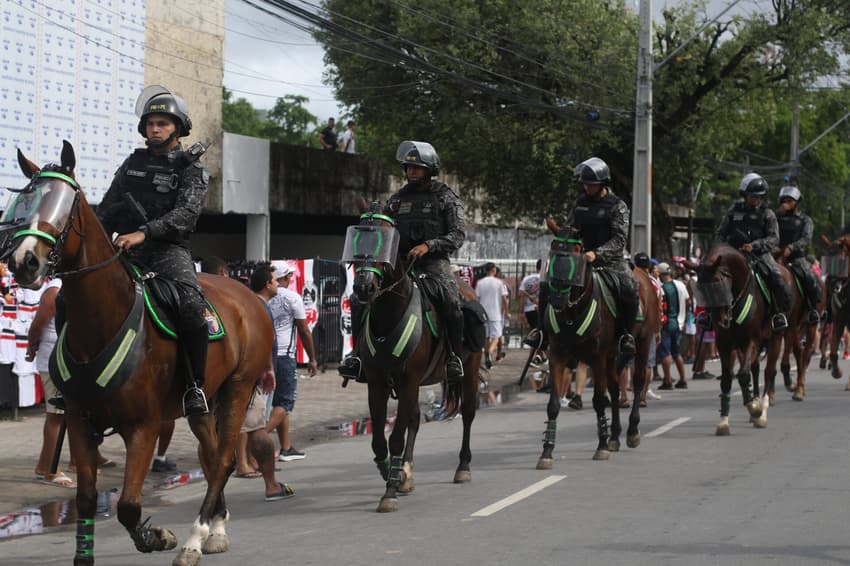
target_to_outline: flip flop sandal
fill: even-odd
[[[237,473],[233,475],[238,478],[242,478],[246,479],[262,477],[262,473],[260,471],[254,470],[254,471],[242,473]]]
[[[98,468],[113,468],[117,466],[117,464],[114,460],[110,459],[106,459],[104,462],[98,465]]]
[[[61,472],[53,478],[49,480],[45,478],[39,481],[44,484],[64,488],[73,489],[77,487],[77,484],[69,477],[62,472]]]
[[[289,485],[284,483],[278,482],[279,488],[280,486],[280,491],[272,495],[265,496],[265,501],[270,502],[275,501],[294,496],[294,491]]]

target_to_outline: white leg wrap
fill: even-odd
[[[210,526],[207,524],[201,524],[199,517],[193,522],[192,530],[190,534],[182,548],[185,551],[193,551],[199,554],[201,553],[202,544],[208,537],[210,533]]]

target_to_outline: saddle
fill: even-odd
[[[177,287],[178,283],[171,280],[154,276],[144,280],[143,287],[144,302],[148,313],[154,325],[162,335],[175,340],[179,337],[176,330],[180,307],[179,293]],[[204,299],[206,307],[204,313],[210,341],[220,340],[227,335],[220,317],[215,308],[205,297]],[[134,266],[137,276],[139,273],[138,269]]]
[[[481,304],[476,300],[469,300],[459,297],[462,312],[464,321],[463,344],[469,351],[477,351],[483,349],[486,342],[486,333],[485,324],[487,320],[486,312]],[[443,300],[445,289],[432,277],[425,273],[420,273],[415,278],[421,294],[423,316],[424,316],[434,337],[438,338],[441,334],[434,321],[437,321],[435,303]]]

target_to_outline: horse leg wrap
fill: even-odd
[[[84,558],[93,557],[94,541],[94,519],[77,519],[76,550],[76,558]]]
[[[544,446],[554,447],[555,443],[557,427],[557,420],[547,420],[546,423],[546,429],[543,435],[543,442]]]
[[[753,400],[753,395],[751,385],[751,376],[749,368],[743,369],[738,373],[737,378],[742,391],[743,404],[747,405]]]
[[[389,454],[383,459],[375,459],[376,465],[383,479],[387,481],[389,477],[390,461]]]
[[[730,414],[731,398],[731,393],[721,393],[720,396],[721,402],[721,406],[720,413],[722,417],[726,417]]]
[[[392,456],[390,459],[390,467],[388,479],[388,484],[396,486],[400,485],[402,482],[402,478],[403,456]]]
[[[607,416],[603,415],[597,418],[597,425],[598,431],[600,438],[609,438],[610,434],[608,421]]]

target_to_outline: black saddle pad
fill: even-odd
[[[175,340],[179,338],[176,328],[180,306],[179,295],[176,282],[158,277],[154,277],[144,282],[144,299],[147,311],[152,320],[161,333]],[[207,324],[210,341],[218,340],[227,335],[220,317],[213,305],[205,298],[206,307],[204,315]]]
[[[486,332],[485,323],[487,319],[486,312],[481,304],[477,301],[463,301],[461,305],[464,319],[464,330],[463,341],[469,351],[478,351],[484,348],[486,341]]]

